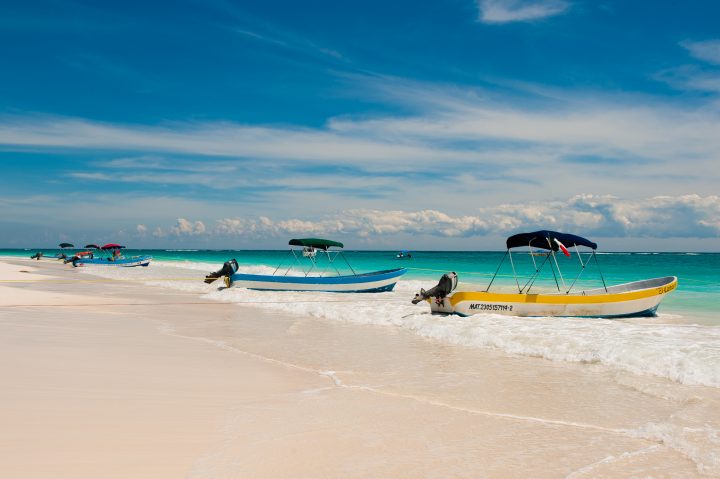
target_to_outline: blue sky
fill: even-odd
[[[591,236],[605,249],[718,250],[720,231],[720,27],[720,3],[708,1],[450,0],[442,2],[245,2],[215,0],[160,2],[107,2],[49,1],[0,3],[0,247],[45,246],[69,239],[76,242],[121,241],[137,247],[280,247],[290,236],[330,236],[357,248],[500,249],[504,235],[535,228],[557,229]]]

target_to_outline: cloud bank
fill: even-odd
[[[636,200],[621,199],[611,196],[579,195],[564,201],[553,201],[534,204],[504,204],[479,209],[475,215],[456,215],[434,210],[411,211],[354,209],[323,216],[319,219],[293,218],[274,220],[264,216],[224,218],[216,220],[212,227],[206,228],[203,222],[180,218],[170,231],[177,235],[241,236],[254,238],[273,237],[286,237],[290,235],[324,235],[369,237],[403,235],[420,235],[449,238],[512,234],[521,230],[550,229],[565,231],[583,235],[609,237],[690,238],[720,238],[720,196],[687,195],[674,197],[660,196]]]

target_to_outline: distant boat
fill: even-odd
[[[402,250],[396,254],[396,258],[401,259],[411,259],[412,257],[412,253],[407,250]]]
[[[282,262],[271,275],[257,275],[238,272],[236,262],[233,268],[226,263],[221,270],[208,276],[205,282],[224,275],[226,287],[234,286],[257,290],[337,292],[350,293],[367,293],[391,291],[400,277],[408,271],[404,268],[400,268],[356,274],[342,253],[343,244],[332,240],[313,238],[291,239],[289,243],[293,262],[283,273],[279,273]],[[353,274],[343,276],[333,262],[339,257],[343,258]],[[288,275],[293,266],[304,263],[303,276]],[[337,274],[325,275],[330,268],[334,269]],[[324,269],[315,275],[319,263]],[[321,264],[318,258],[326,258]],[[300,249],[292,249],[293,245]]]
[[[82,252],[82,255],[77,255],[69,260],[75,267],[90,266],[112,266],[123,267],[148,266],[152,259],[149,255],[126,257],[121,254],[121,250],[126,247],[115,243],[110,243],[99,247],[93,244],[88,245],[84,248],[97,249],[102,254],[98,258],[90,251]]]
[[[449,272],[434,289],[426,291],[422,289],[412,302],[416,304],[422,301],[429,301],[432,313],[468,316],[480,313],[490,313],[517,316],[601,317],[605,318],[654,316],[659,305],[666,295],[677,287],[677,277],[669,276],[643,280],[607,287],[604,276],[598,271],[604,287],[574,291],[574,286],[592,259],[597,266],[596,243],[576,235],[543,230],[534,232],[517,234],[506,239],[507,251],[485,291],[453,291],[457,284],[457,275]],[[489,291],[506,257],[510,258],[517,291],[503,293]],[[561,272],[556,255],[557,251],[570,257],[569,249],[574,247],[580,262],[580,272],[568,286]],[[517,274],[511,250],[520,247],[528,247],[534,268],[529,278],[520,279]],[[552,271],[558,293],[530,293],[540,273],[547,264]],[[546,259],[536,261],[537,251],[532,249],[540,249],[548,253],[542,254]],[[590,248],[584,260],[578,247]]]

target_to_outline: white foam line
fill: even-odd
[[[573,479],[577,477],[580,477],[585,474],[590,472],[599,466],[612,463],[618,461],[632,457],[643,455],[660,448],[660,444],[656,444],[631,452],[625,452],[617,456],[610,455],[596,462],[590,464],[574,471],[565,477],[565,479]]]
[[[320,375],[330,378],[336,386],[344,386],[344,383],[340,380],[335,371],[320,371]]]
[[[592,424],[569,421],[547,419],[530,416],[525,416],[506,413],[502,413],[476,409],[453,405],[425,397],[412,395],[408,394],[394,393],[365,386],[349,386],[345,385],[342,387],[366,390],[387,396],[408,399],[426,404],[476,415],[513,420],[515,421],[539,423],[545,425],[561,426],[595,430],[619,434],[627,434],[630,430],[617,428],[608,428]]]

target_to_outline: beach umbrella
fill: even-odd
[[[121,249],[126,247],[118,244],[113,243],[109,243],[109,244],[104,245],[100,248],[104,250],[115,249]]]
[[[89,249],[100,249],[100,246],[99,246],[95,244],[87,244],[89,245],[85,245],[84,248]]]
[[[59,247],[64,249],[65,248],[74,248],[74,245],[69,243],[61,243],[60,242]]]

